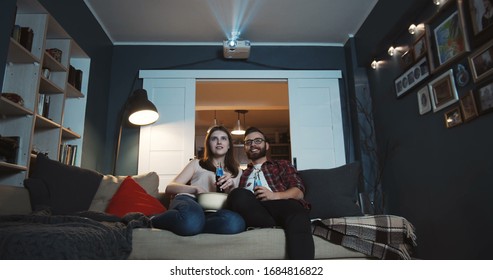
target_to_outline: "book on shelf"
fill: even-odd
[[[69,65],[68,82],[71,85],[75,87],[76,75],[76,71],[75,67],[74,67],[71,65]]]
[[[33,50],[32,49],[33,40],[34,34],[33,30],[29,27],[21,27],[20,38],[20,39],[19,43],[25,48],[29,51]]]
[[[77,152],[77,145],[66,144],[62,144],[60,150],[60,152],[59,161],[67,165],[75,165]]]
[[[70,84],[80,91],[81,89],[83,75],[83,71],[74,67],[71,65],[69,66],[68,83]]]
[[[80,91],[81,89],[83,73],[83,71],[79,69],[76,69],[75,78],[75,82],[74,87]]]
[[[38,115],[42,115],[44,106],[44,94],[39,94],[38,99],[37,113]]]
[[[42,116],[46,118],[48,118],[49,114],[50,100],[50,96],[45,94],[39,94],[38,103],[37,113]]]

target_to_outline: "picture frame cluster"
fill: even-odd
[[[416,37],[410,45],[408,50],[401,57],[401,65],[404,70],[394,81],[395,97],[400,98],[418,87],[416,92],[418,104],[419,114],[423,115],[431,112],[436,113],[448,108],[443,115],[444,123],[446,128],[451,128],[473,120],[480,116],[493,111],[493,0],[448,0],[433,16],[424,23],[424,31]]]

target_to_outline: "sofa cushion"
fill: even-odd
[[[22,215],[28,214],[32,211],[31,208],[28,189],[23,187],[2,185],[0,188],[0,215],[15,215],[13,214]]]
[[[310,213],[310,218],[332,218],[348,216],[363,216],[360,208],[357,204],[358,187],[361,181],[361,167],[358,161],[335,168],[329,169],[311,169],[299,171],[299,174],[305,184],[306,189],[305,198],[312,206]]]
[[[131,176],[127,176],[124,180],[112,198],[106,210],[106,213],[122,217],[128,213],[135,212],[139,212],[145,215],[150,216],[154,214],[165,212],[166,208],[161,204],[159,200],[148,194]]]
[[[29,191],[32,209],[34,211],[49,208],[52,214],[61,215],[70,214],[81,211],[87,211],[102,179],[103,175],[97,172],[79,167],[66,165],[57,161],[53,160],[42,154],[38,154],[37,158],[33,165],[31,177],[24,181],[26,187]]]
[[[95,211],[104,212],[108,206],[110,201],[117,191],[121,184],[126,178],[128,176],[122,176],[104,175],[102,179],[98,189],[93,199],[89,208],[90,211]],[[150,173],[135,175],[131,177],[150,195],[157,198],[159,194],[158,192],[159,182],[159,177],[156,172],[148,172]]]

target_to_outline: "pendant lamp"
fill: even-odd
[[[215,126],[217,126],[217,121],[216,110],[214,110],[214,121],[212,125],[207,129],[207,133],[209,133],[211,129]]]
[[[245,124],[245,114],[249,111],[245,110],[235,110],[238,114],[237,124],[231,132],[231,134],[236,135],[243,135],[245,134],[245,130],[244,127],[241,126],[240,118],[240,114],[243,114],[244,118],[244,126]]]

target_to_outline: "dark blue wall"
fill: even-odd
[[[116,46],[114,50],[114,62],[112,72],[112,80],[110,96],[113,106],[108,109],[108,131],[105,151],[114,150],[115,140],[117,136],[120,110],[131,92],[134,79],[140,69],[210,69],[259,70],[342,70],[345,76],[344,47],[269,47],[253,46],[248,60],[224,60],[221,46]],[[139,129],[126,127],[123,132],[121,151],[117,167],[117,174],[134,174],[137,169],[138,135]],[[341,83],[343,103],[345,100],[345,82]],[[104,165],[112,167],[112,158],[107,157]],[[349,133],[349,128],[347,124],[345,133]],[[140,86],[142,81],[140,80],[136,83]],[[349,121],[346,115],[343,120]]]
[[[82,0],[61,2],[56,0],[40,0],[40,2],[48,11],[63,27],[85,52],[91,58],[91,62],[85,121],[84,140],[83,147],[82,166],[100,171],[104,170],[103,162],[107,155],[104,147],[106,132],[108,101],[108,93],[110,90],[110,83],[113,45],[104,32],[97,21]]]
[[[384,34],[380,34],[382,40],[369,46],[365,40],[372,36],[371,31],[384,28],[377,18],[398,13],[396,5],[405,5],[409,2],[380,0],[378,4],[382,8],[374,12],[355,37],[359,43],[358,54],[362,66],[367,69],[374,109],[376,132],[379,150],[383,152],[388,141],[396,145],[396,149],[386,163],[383,180],[386,207],[389,213],[403,216],[410,220],[416,227],[418,239],[417,257],[428,259],[491,259],[489,253],[493,247],[493,220],[490,216],[493,211],[493,147],[493,113],[485,114],[472,121],[450,129],[445,128],[444,112],[460,104],[458,102],[438,112],[419,116],[416,92],[446,69],[435,74],[418,87],[397,99],[394,89],[394,81],[404,70],[399,64],[396,58],[392,59],[385,52],[391,44],[412,43],[414,39],[407,31],[409,24],[424,21],[434,14],[437,8],[429,1],[415,1],[417,5]],[[374,57],[386,59],[386,64],[376,70],[370,69],[369,64]],[[477,86],[471,82],[465,87],[457,86],[460,98]],[[467,60],[464,58],[459,62],[467,66]]]

